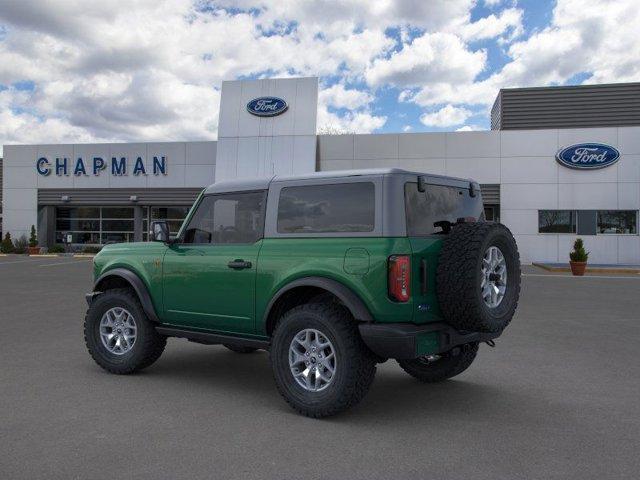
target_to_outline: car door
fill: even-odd
[[[257,260],[263,237],[266,191],[251,191],[203,196],[188,224],[175,243],[171,244],[164,257],[163,272],[164,313],[167,322],[173,325],[226,332],[245,333],[255,333],[255,287]]]

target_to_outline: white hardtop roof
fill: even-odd
[[[428,172],[417,172],[396,168],[373,168],[371,169],[364,169],[342,170],[315,172],[306,174],[292,175],[275,175],[257,178],[226,180],[214,183],[205,189],[205,194],[240,191],[267,190],[271,183],[318,179],[323,178],[339,178],[359,176],[369,176],[392,175],[398,174],[403,175],[424,175],[433,178],[437,178],[467,182],[471,182],[473,180],[455,177],[451,177],[427,173]]]

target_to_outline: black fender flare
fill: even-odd
[[[263,324],[266,325],[271,311],[273,307],[281,296],[292,289],[299,287],[317,287],[326,290],[334,295],[348,308],[355,319],[359,321],[368,322],[372,322],[373,318],[365,304],[357,294],[343,284],[335,280],[324,277],[319,277],[314,276],[310,277],[305,277],[297,279],[287,284],[278,290],[273,296],[268,304],[263,317]]]
[[[160,323],[160,321],[157,315],[150,295],[146,286],[137,274],[132,271],[125,268],[116,268],[105,272],[94,282],[94,292],[99,293],[101,292],[99,286],[102,281],[109,277],[117,277],[121,278],[131,285],[139,299],[146,315],[154,322]]]

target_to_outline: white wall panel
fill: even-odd
[[[546,183],[550,184],[557,183],[559,166],[557,162],[552,158],[538,157],[502,157],[501,162],[501,182],[505,184],[510,183]]]
[[[501,155],[504,157],[533,157],[535,156],[549,158],[553,158],[558,150],[558,130],[535,130],[523,131],[520,130],[516,131],[502,131],[500,136],[501,138]]]
[[[621,235],[617,236],[618,248],[618,262],[623,264],[640,265],[640,236],[634,235],[625,236]]]
[[[394,163],[394,167],[406,169],[412,171],[441,175],[446,175],[446,160],[443,156],[442,158],[411,158],[407,159],[403,158],[398,159],[396,163]]]
[[[398,156],[401,158],[411,159],[432,158],[444,158],[446,155],[446,134],[442,133],[406,133],[398,135]]]
[[[517,244],[521,259],[521,263],[525,264],[529,264],[533,262],[558,262],[558,240],[556,235],[514,235]]]
[[[613,264],[618,263],[618,235],[604,235],[588,236],[580,235],[584,242],[585,248],[589,253],[589,257],[588,262],[592,264]],[[571,235],[559,235],[559,249],[560,261],[567,264],[569,260],[569,254],[573,248],[573,244],[577,236]]]
[[[636,183],[620,183],[617,185],[618,203],[618,208],[623,209],[631,209],[636,210],[640,209],[640,184]]]
[[[557,185],[551,184],[501,184],[501,204],[502,208],[517,209],[553,209],[558,208],[558,196]]]
[[[218,126],[218,137],[235,137],[239,136],[239,120],[241,109],[244,108],[241,101],[242,89],[242,83],[234,81],[226,81],[222,82],[221,97],[225,101],[221,101]]]
[[[309,165],[314,165],[313,171],[315,171],[316,159],[316,147],[317,141],[315,135],[296,135],[294,138],[294,146],[292,174],[302,174],[309,173]]]
[[[574,144],[583,143],[604,143],[617,148],[618,146],[618,137],[617,128],[583,128],[579,129],[559,129],[558,134],[559,148],[563,148]]]
[[[318,155],[321,162],[325,160],[335,160],[354,159],[354,135],[322,135],[318,137]]]
[[[3,159],[3,168],[14,166],[30,166],[35,168],[38,155],[39,146],[35,145],[5,145],[3,151],[4,158]]]
[[[635,155],[640,155],[640,127],[620,127],[618,130],[618,149],[620,150],[621,154],[625,156],[630,154]]]
[[[538,210],[516,210],[501,208],[500,213],[500,222],[507,226],[511,230],[513,234],[527,234],[529,235],[538,234]]]
[[[621,159],[616,163],[617,168],[618,178],[617,177],[618,182],[633,182],[640,183],[640,155],[623,155]]]
[[[37,183],[37,174],[34,166],[23,166],[19,167],[3,167],[3,182],[7,187],[24,189],[22,188],[32,189]]]
[[[615,183],[583,183],[579,184],[558,184],[558,208],[563,209],[596,209],[609,208],[613,209],[617,208],[618,201],[617,196],[617,189],[618,185]]]
[[[494,131],[485,131],[483,132],[458,132],[446,133],[446,153],[448,158],[469,157],[500,157],[500,132]]]
[[[393,159],[398,158],[398,135],[394,134],[369,135],[363,134],[354,136],[354,158],[357,160],[384,159]]]
[[[478,157],[464,158],[455,158],[447,157],[446,162],[446,175],[472,179],[480,183],[500,183],[500,157],[490,157],[482,158]]]
[[[217,144],[213,141],[204,141],[200,142],[185,142],[185,163],[188,165],[209,165],[213,168],[216,162],[216,154]]]

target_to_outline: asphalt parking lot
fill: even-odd
[[[278,395],[272,379],[266,352],[240,356],[218,346],[209,347],[171,339],[161,360],[136,376],[113,376],[102,371],[86,353],[81,329],[85,306],[83,293],[91,287],[90,259],[0,257],[0,477],[9,479],[104,478],[175,479],[225,478],[288,479],[466,478],[493,479],[639,478],[640,465],[640,276],[605,276],[578,278],[538,273],[529,268],[523,279],[523,292],[517,317],[493,350],[484,344],[474,365],[459,378],[437,385],[422,385],[404,373],[392,360],[380,366],[371,392],[358,407],[338,417],[315,421],[296,415]]]

